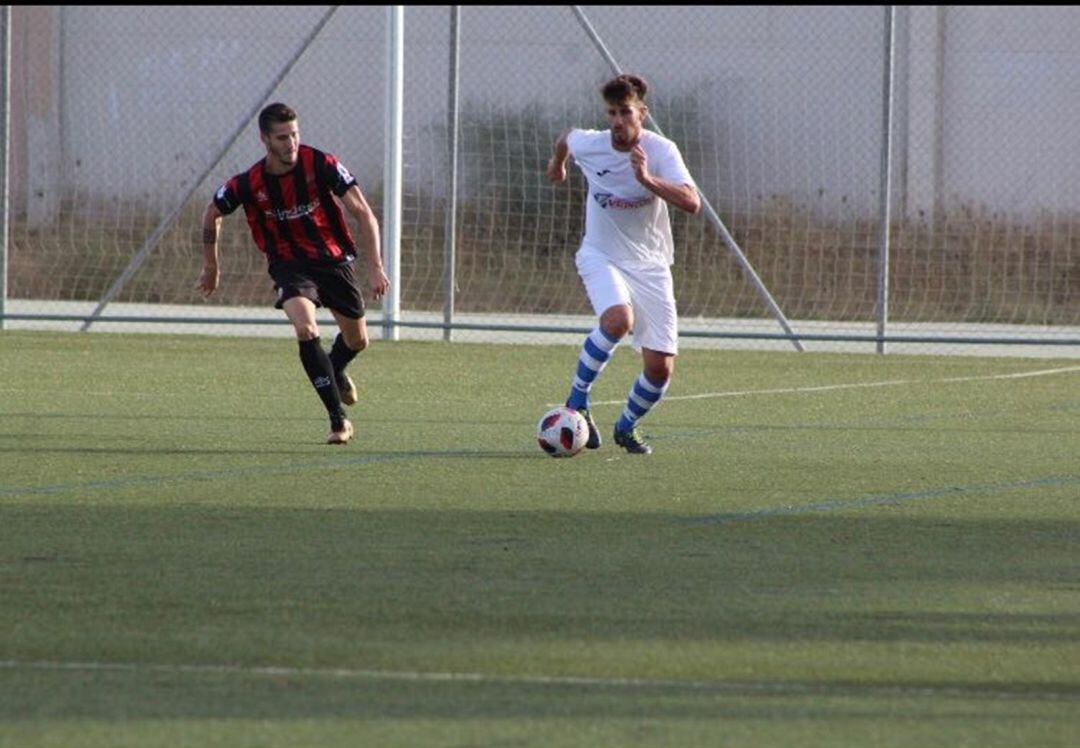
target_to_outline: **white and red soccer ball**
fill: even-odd
[[[587,421],[578,411],[564,406],[559,406],[549,411],[542,416],[537,426],[537,438],[539,445],[544,452],[553,457],[572,457],[584,448],[589,434]]]

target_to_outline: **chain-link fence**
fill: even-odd
[[[874,350],[884,338],[918,352],[922,341],[947,342],[956,351],[1037,351],[1080,356],[1080,269],[1077,128],[1080,10],[1072,7],[462,7],[427,7],[404,9],[404,132],[398,327],[402,336],[481,336],[552,341],[551,330],[582,330],[594,323],[572,261],[584,229],[584,180],[551,186],[543,174],[554,140],[567,126],[605,128],[599,88],[617,65],[647,78],[654,121],[678,146],[719,221],[674,212],[676,290],[686,342],[791,349],[790,328],[812,349]],[[271,281],[240,217],[226,219],[222,236],[223,286],[206,302],[193,289],[201,264],[200,215],[217,185],[263,156],[253,115],[268,101],[284,100],[299,111],[302,140],[335,154],[354,172],[384,226],[398,217],[382,212],[387,147],[388,10],[384,7],[118,7],[44,6],[11,8],[8,287],[2,310],[6,326],[54,323],[116,330],[123,319],[150,329],[241,332],[283,321],[272,309]]]

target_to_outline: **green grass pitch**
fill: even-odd
[[[640,362],[629,346],[620,349],[593,394],[604,447],[566,461],[547,458],[534,443],[540,413],[565,396],[577,352],[573,347],[376,342],[351,369],[362,399],[352,410],[359,437],[345,448],[324,446],[327,424],[290,339],[0,332],[0,747],[17,746],[619,746],[1073,746],[1080,743],[1080,361],[684,350],[668,398],[642,423],[656,454],[634,458],[612,446],[609,433]]]

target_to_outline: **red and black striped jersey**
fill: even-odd
[[[340,207],[331,195],[342,196],[357,182],[350,172],[332,155],[306,145],[300,145],[295,168],[280,176],[267,172],[262,160],[243,173],[233,176],[214,195],[214,203],[224,216],[243,206],[253,239],[271,264],[283,262],[291,263],[335,264],[355,258],[356,248]]]

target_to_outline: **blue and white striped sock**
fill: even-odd
[[[652,382],[642,373],[635,382],[629,393],[627,403],[616,425],[616,430],[622,433],[632,430],[637,421],[648,413],[661,399],[669,387],[667,382],[659,386]]]
[[[598,326],[587,336],[582,347],[569,396],[566,402],[567,406],[576,409],[588,408],[589,393],[595,381],[613,354],[620,341],[610,337]]]

